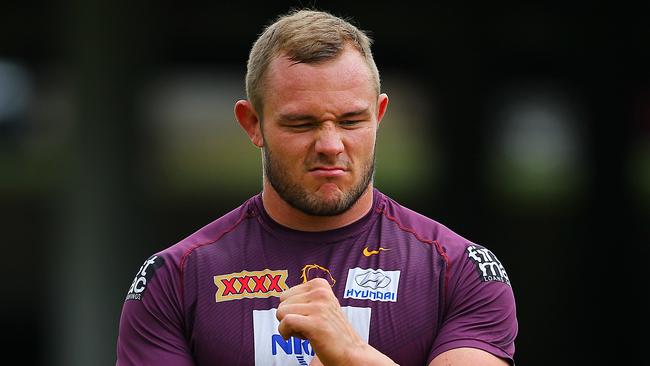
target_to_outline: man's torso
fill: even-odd
[[[293,339],[285,340],[278,334],[275,314],[280,292],[315,277],[327,279],[348,318],[362,338],[400,364],[425,364],[438,326],[441,292],[444,286],[444,259],[437,251],[434,243],[424,241],[407,228],[377,212],[372,212],[357,223],[336,233],[300,233],[278,226],[254,205],[249,211],[250,217],[238,223],[236,227],[215,242],[197,247],[187,258],[184,271],[184,291],[187,325],[191,348],[198,364],[208,364],[216,360],[228,364],[257,364],[294,365],[309,364],[313,351],[307,340]]]

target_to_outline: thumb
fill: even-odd
[[[317,355],[312,359],[312,360],[309,365],[310,366],[325,366],[322,363],[319,359]]]

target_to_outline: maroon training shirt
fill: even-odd
[[[517,326],[514,297],[508,276],[501,263],[490,250],[467,240],[440,224],[400,205],[375,189],[372,209],[367,215],[346,227],[324,232],[302,232],[286,228],[273,221],[264,210],[260,194],[176,244],[147,259],[138,272],[129,290],[122,311],[117,349],[117,365],[308,365],[314,354],[308,341],[296,338],[285,340],[278,334],[275,313],[281,292],[306,280],[321,276],[330,282],[344,312],[356,331],[374,347],[400,365],[426,365],[437,355],[452,348],[467,347],[479,348],[512,362]]]

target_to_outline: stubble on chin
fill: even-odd
[[[347,191],[332,192],[334,197],[328,198],[323,196],[323,194],[318,192],[309,192],[307,188],[292,180],[290,176],[286,174],[287,170],[275,159],[269,149],[266,146],[263,150],[263,163],[264,175],[274,189],[283,200],[293,207],[308,215],[317,216],[336,216],[350,209],[364,193],[368,188],[374,176],[374,154],[369,162],[364,165],[361,180]]]

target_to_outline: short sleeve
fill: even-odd
[[[481,349],[506,360],[512,365],[515,348],[514,341],[518,331],[518,325],[516,315],[515,299],[509,278],[502,264],[490,250],[475,244],[467,244],[463,250],[449,250],[448,277],[444,316],[443,322],[429,354],[428,363],[438,355],[453,348],[467,347]]]
[[[154,365],[189,366],[194,364],[184,333],[183,320],[178,271],[170,259],[159,253],[147,259],[137,273],[129,289],[122,309],[117,346],[117,366]]]

